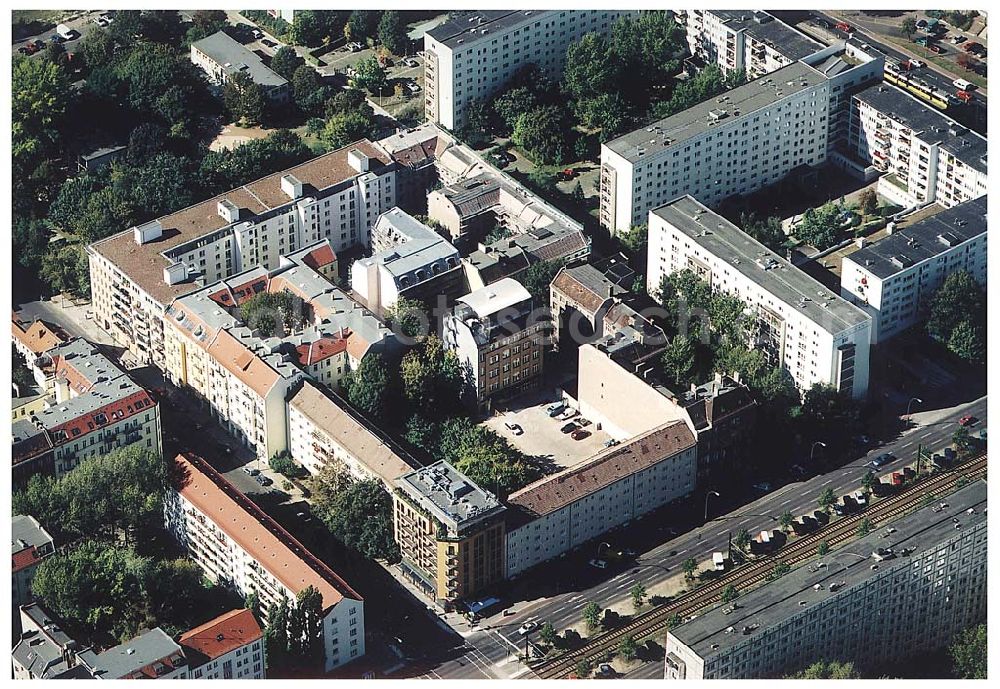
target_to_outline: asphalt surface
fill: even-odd
[[[98,27],[91,20],[103,12],[99,11],[91,11],[78,18],[63,22],[81,35],[69,41],[62,42],[67,51],[73,53],[88,33]],[[13,45],[13,54],[17,56],[19,48],[27,43],[42,39],[47,45],[55,31],[54,26],[51,30],[15,41]],[[40,51],[30,57],[39,56],[43,51]]]
[[[971,103],[948,108],[947,115],[964,125],[985,136],[987,128],[987,99],[980,91],[972,91],[973,98]],[[801,22],[803,14],[808,14],[813,22],[826,22],[820,26],[825,33],[834,35],[839,39],[845,39],[851,34],[835,29],[838,18],[820,11],[814,10],[807,13],[796,11],[776,11],[772,13],[784,21],[794,24]],[[849,21],[853,29],[853,35],[860,40],[869,44],[897,61],[906,61],[917,54],[908,55],[893,45],[878,38],[870,32],[858,27],[857,21]],[[947,93],[955,94],[956,90],[952,82],[957,77],[943,73],[938,66],[931,63],[926,66],[912,71],[933,87]],[[956,46],[947,41],[938,41],[944,50],[952,54],[961,50],[961,46]],[[956,73],[962,73],[961,69],[956,66]],[[808,30],[808,25],[799,28]],[[919,47],[914,43],[914,50]],[[854,20],[858,18],[849,17]]]
[[[504,605],[515,613],[506,617],[501,613],[482,621],[479,629],[465,635],[466,651],[463,656],[448,661],[424,673],[423,677],[468,678],[525,676],[529,673],[518,660],[508,660],[508,650],[516,643],[523,651],[524,641],[516,629],[526,621],[549,622],[559,631],[580,622],[583,607],[591,600],[606,608],[629,599],[629,589],[638,581],[650,588],[678,573],[684,560],[691,556],[700,562],[711,557],[712,551],[726,551],[729,535],[745,529],[753,533],[763,529],[777,528],[777,516],[787,510],[797,516],[817,510],[817,496],[828,487],[838,496],[859,488],[862,476],[868,471],[867,462],[882,452],[891,452],[898,458],[876,471],[880,475],[913,463],[918,445],[922,444],[925,450],[937,451],[949,445],[959,418],[969,413],[981,419],[974,432],[985,429],[987,402],[984,397],[951,409],[912,415],[914,425],[893,442],[872,449],[863,457],[837,469],[804,481],[790,483],[728,514],[717,518],[641,554],[635,562],[607,570],[597,570],[584,564],[595,554],[587,552],[569,556],[554,567],[528,575],[541,583],[561,579],[568,584],[565,591],[527,602],[504,601]],[[630,672],[628,678],[662,677],[662,665],[653,660]],[[645,533],[658,529],[655,523],[638,522],[634,528]],[[616,540],[617,547],[628,547],[629,543]]]

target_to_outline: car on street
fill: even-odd
[[[598,674],[603,677],[613,677],[617,674],[613,667],[606,663],[602,663],[599,667]]]
[[[769,482],[764,481],[754,485],[753,488],[761,492],[769,492],[773,489],[773,485]]]
[[[621,556],[627,558],[632,558],[637,557],[638,554],[636,550],[632,548],[626,548],[621,551]]]
[[[916,22],[916,27],[922,29],[926,27],[927,25],[927,21],[923,19],[921,19]]]
[[[964,43],[967,41],[967,37],[960,35],[956,35],[951,38],[951,42],[956,45]]]
[[[926,63],[920,60],[916,59],[910,59],[909,64],[911,69],[914,69],[926,67]]]
[[[978,422],[978,418],[972,415],[966,415],[959,420],[959,424],[964,427],[969,427],[973,426]]]
[[[606,561],[601,559],[592,559],[587,562],[591,566],[600,569],[606,569],[608,565]]]
[[[268,477],[260,474],[255,477],[258,484],[265,487],[272,485],[273,481]]]
[[[255,39],[260,39],[264,37],[264,36],[263,32],[258,29],[252,29],[251,32],[251,36]]]
[[[569,422],[560,428],[560,431],[565,434],[571,433],[579,428],[574,422]]]
[[[606,448],[612,447],[618,444],[620,442],[612,438],[605,441],[604,446]]]
[[[264,38],[260,42],[265,46],[271,48],[273,48],[277,46],[276,42],[272,40]]]
[[[523,434],[523,428],[519,424],[513,423],[505,422],[505,427],[515,435],[519,435]]]
[[[409,81],[405,83],[405,87],[411,94],[415,94],[421,92],[421,88],[418,84],[413,81]]]
[[[533,621],[528,621],[523,624],[519,627],[518,632],[521,636],[524,636],[535,630],[539,626],[537,622]]]
[[[894,457],[892,453],[883,453],[875,457],[869,464],[872,468],[879,468],[892,461]]]
[[[586,438],[591,435],[590,431],[585,430],[587,429],[578,428],[577,430],[573,431],[571,435],[572,439],[577,440],[581,440]]]
[[[243,471],[247,474],[251,476],[257,476],[261,473],[259,470],[248,465],[243,467]]]

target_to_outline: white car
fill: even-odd
[[[534,621],[530,621],[523,624],[519,627],[518,631],[521,636],[524,636],[535,630],[540,625]]]
[[[926,67],[926,63],[920,60],[914,59],[909,60],[911,69],[921,68]]]
[[[601,559],[592,559],[587,563],[592,566],[599,569],[606,569],[608,565],[606,561]]]

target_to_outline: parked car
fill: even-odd
[[[556,403],[551,405],[546,408],[546,411],[550,417],[554,417],[560,413],[565,409],[565,404],[561,402]]]
[[[40,39],[36,39],[31,45],[33,45],[36,51],[43,49],[47,45],[44,41]]]
[[[261,473],[259,470],[248,465],[243,467],[244,472],[251,476],[257,476]]]
[[[566,420],[571,419],[576,416],[580,413],[575,409],[571,408],[567,408],[564,412],[559,418]]]
[[[521,625],[518,630],[519,634],[522,636],[526,635],[538,628],[539,624],[534,621],[528,621]]]
[[[258,484],[265,487],[272,485],[273,481],[268,477],[261,474],[258,474],[255,478]]]
[[[519,435],[523,434],[523,428],[518,424],[513,423],[505,422],[505,427],[515,435]]]
[[[264,37],[264,36],[263,32],[258,29],[253,29],[252,31],[251,29],[251,34],[254,39],[260,39]]]
[[[586,427],[592,424],[590,420],[583,417],[579,417],[576,421],[581,427]]]
[[[561,427],[560,431],[565,434],[571,433],[579,428],[574,422],[570,422]]]
[[[975,425],[979,421],[978,418],[972,415],[967,415],[960,418],[959,424],[964,427],[970,427]]]
[[[616,676],[617,673],[615,671],[610,665],[606,663],[602,663],[599,667],[598,674],[603,677],[611,677]]]
[[[264,38],[260,42],[265,46],[271,48],[273,48],[277,46],[276,42],[272,40]]]
[[[927,25],[927,21],[923,19],[921,19],[916,22],[916,27],[920,29],[924,29]]]
[[[956,35],[952,37],[951,42],[956,45],[964,43],[968,40],[966,37],[961,35]]]
[[[926,67],[926,63],[920,60],[916,59],[910,59],[909,64],[911,69],[914,69]]]
[[[761,482],[753,486],[754,489],[763,492],[770,492],[773,488],[772,483],[766,482]]]
[[[55,43],[63,43],[67,40],[61,36],[57,34],[53,34],[49,36],[49,41]]]
[[[943,54],[946,52],[944,48],[937,44],[932,43],[927,45],[928,50],[936,54]]]
[[[606,561],[601,559],[592,559],[587,563],[591,566],[600,569],[606,569],[608,565]]]
[[[605,448],[609,448],[614,446],[618,444],[619,441],[616,440],[612,438],[606,441],[605,440],[604,446]]]
[[[590,431],[585,429],[579,428],[571,433],[571,437],[575,440],[581,440],[586,438],[591,435]]]
[[[886,464],[887,464],[894,459],[893,455],[890,453],[882,453],[874,458],[869,464],[870,467],[877,468],[881,467]]]
[[[409,81],[405,83],[405,87],[411,94],[415,94],[421,92],[421,88],[418,84],[413,81]]]

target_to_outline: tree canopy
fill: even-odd
[[[986,351],[986,293],[969,272],[962,270],[950,274],[930,299],[927,332],[935,339],[944,344],[956,355],[966,360],[976,362],[984,360]]]
[[[862,679],[861,675],[855,668],[853,662],[828,661],[821,659],[798,673],[786,677],[786,679]]]
[[[953,674],[960,679],[987,679],[988,655],[987,624],[980,624],[964,630],[957,635],[949,648],[949,654],[953,663]]]
[[[314,511],[337,538],[349,547],[372,559],[385,559],[391,563],[399,560],[399,549],[393,537],[392,514],[392,499],[380,481],[374,479],[356,480],[349,476],[344,468],[327,464],[311,482]]]

